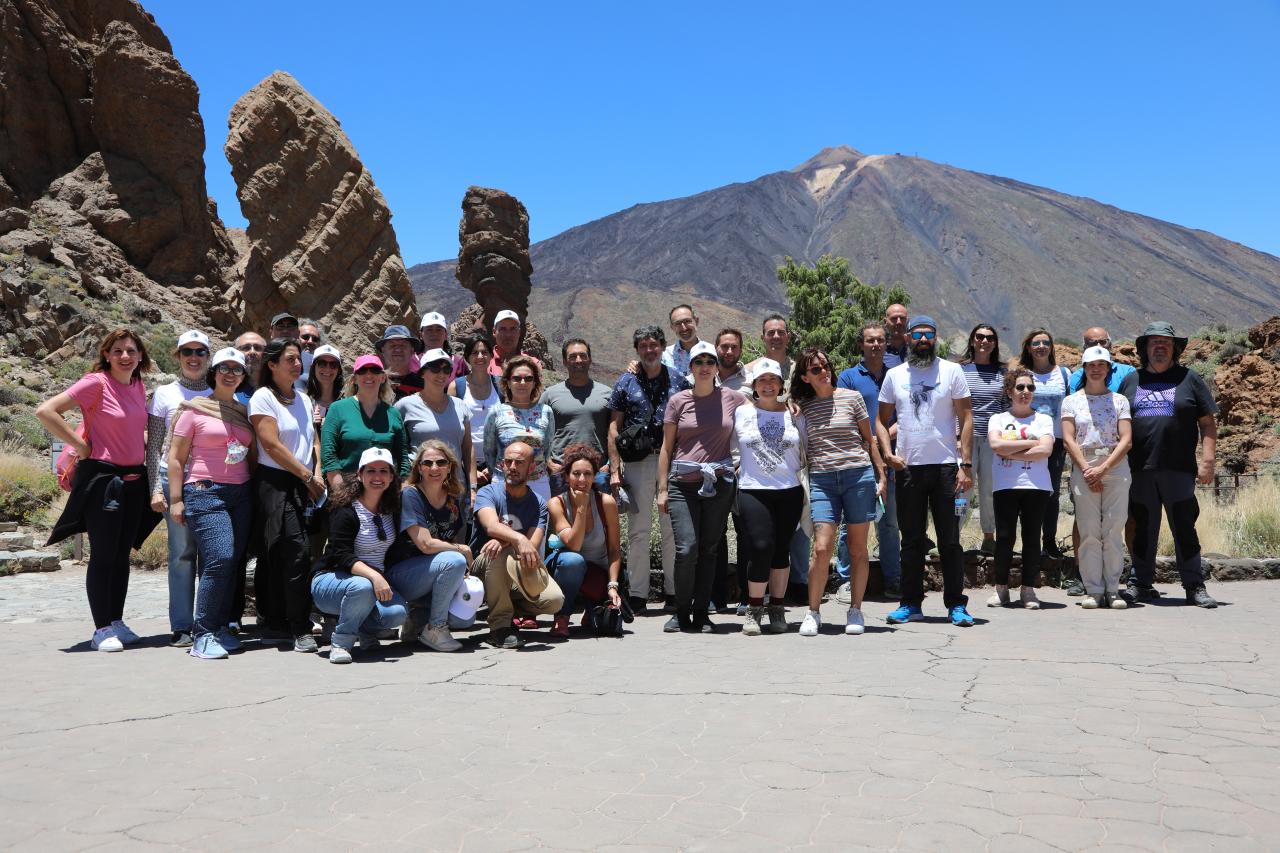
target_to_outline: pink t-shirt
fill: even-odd
[[[734,434],[735,413],[738,408],[747,404],[749,400],[742,393],[723,387],[718,387],[705,397],[695,397],[691,388],[681,391],[670,397],[664,412],[664,423],[677,425],[676,447],[672,459],[702,463],[719,461],[730,457],[731,442]],[[694,473],[677,478],[690,481],[701,479],[701,474]]]
[[[209,480],[224,484],[240,484],[248,481],[250,477],[247,457],[242,461],[232,464],[227,464],[228,444],[233,438],[247,449],[252,443],[253,435],[250,430],[228,424],[220,418],[185,409],[178,415],[173,428],[174,435],[190,438],[191,446],[187,464],[187,475],[184,482],[188,483],[199,480]]]
[[[143,465],[145,458],[145,435],[147,423],[146,393],[144,383],[139,377],[127,385],[119,383],[108,373],[88,373],[65,392],[76,402],[88,424],[88,440],[91,446],[90,458],[121,466]]]

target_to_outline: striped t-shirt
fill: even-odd
[[[358,501],[353,501],[351,505],[355,511],[360,524],[354,543],[354,552],[357,559],[379,571],[383,571],[386,553],[396,534],[393,517],[389,514],[374,514]],[[380,539],[378,535],[379,523],[384,536]]]
[[[858,424],[869,419],[861,393],[843,388],[836,388],[833,396],[825,399],[818,397],[805,400],[800,406],[806,424],[805,445],[810,472],[830,472],[867,466],[871,464],[869,452],[862,439]]]
[[[989,418],[993,415],[1005,410],[1003,385],[1006,369],[999,365],[979,365],[972,362],[961,365],[971,395],[973,415],[973,435],[986,437]]]

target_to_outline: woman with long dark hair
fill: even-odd
[[[77,457],[71,493],[47,544],[53,544],[75,533],[87,532],[91,549],[85,585],[95,629],[91,642],[93,649],[112,653],[140,639],[122,620],[128,590],[130,549],[139,547],[162,517],[149,506],[145,455],[147,420],[146,393],[142,376],[152,365],[141,336],[124,326],[108,333],[101,341],[95,366],[71,387],[40,404],[34,412],[53,438],[71,447]],[[83,434],[69,426],[62,415],[76,407],[83,415]]]
[[[306,393],[312,404],[312,422],[317,436],[323,436],[323,426],[330,407],[342,397],[344,392],[344,380],[340,350],[328,344],[317,347],[314,353],[306,387]],[[308,534],[311,556],[314,561],[321,556],[327,541],[329,508],[327,502],[312,509],[308,527]]]
[[[809,575],[809,610],[800,627],[801,636],[816,636],[821,628],[820,606],[825,589],[831,557],[836,547],[836,530],[843,522],[850,559],[850,606],[846,615],[845,634],[858,635],[865,631],[865,619],[861,607],[869,571],[868,536],[870,523],[877,518],[877,502],[885,497],[885,469],[861,393],[835,385],[835,372],[826,352],[811,346],[800,353],[792,379],[790,397],[805,418],[805,446],[809,472],[810,510],[815,536]]]
[[[1048,460],[1050,494],[1044,511],[1043,524],[1043,554],[1054,559],[1061,559],[1062,554],[1057,544],[1057,529],[1059,510],[1059,490],[1065,462],[1065,450],[1061,427],[1061,406],[1069,391],[1069,373],[1065,367],[1057,365],[1054,338],[1046,329],[1033,329],[1024,338],[1016,364],[1032,372],[1036,385],[1036,391],[1031,405],[1034,410],[1048,416],[1053,424],[1054,448]]]
[[[973,437],[971,443],[971,456],[975,485],[971,491],[976,492],[977,500],[969,500],[969,510],[977,502],[983,538],[981,549],[987,553],[994,554],[995,522],[991,482],[992,453],[987,438],[987,425],[990,417],[1006,408],[1003,386],[1005,368],[1001,360],[998,332],[992,324],[980,323],[970,331],[966,348],[959,362],[971,395],[973,414]],[[962,528],[967,519],[967,514],[959,523]]]
[[[300,344],[295,339],[275,338],[266,345],[254,393],[248,408],[260,450],[254,488],[257,500],[254,529],[259,538],[257,567],[255,575],[255,599],[261,627],[270,632],[287,631],[293,638],[295,652],[314,652],[318,649],[311,633],[309,580],[311,564],[307,537],[306,506],[324,493],[324,485],[317,470],[312,405],[307,395],[294,389],[302,367]]]
[[[385,556],[394,539],[400,512],[400,485],[391,453],[384,448],[372,447],[362,453],[356,470],[333,500],[330,541],[311,581],[311,591],[319,611],[338,618],[331,634],[330,663],[349,664],[356,645],[363,649],[379,646],[376,634],[399,628],[407,617],[407,605],[384,576]]]
[[[495,377],[487,372],[493,351],[493,338],[484,330],[477,330],[473,335],[465,340],[463,354],[470,369],[466,376],[460,376],[449,385],[448,394],[462,400],[469,418],[472,448],[477,475],[477,487],[485,485],[490,481],[489,460],[485,457],[484,442],[484,430],[489,412],[503,400]]]

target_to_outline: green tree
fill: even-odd
[[[910,297],[899,284],[887,288],[865,284],[850,271],[848,258],[824,255],[813,265],[798,263],[788,256],[777,271],[778,279],[785,287],[790,309],[788,324],[795,350],[815,345],[828,353],[838,370],[853,365],[860,357],[860,329],[866,321],[883,319],[887,306],[896,303],[910,305]]]

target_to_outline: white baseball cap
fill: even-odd
[[[313,360],[325,357],[330,357],[336,360],[341,364],[341,360],[340,351],[335,347],[327,343],[316,348],[313,354]]]
[[[1101,346],[1093,346],[1086,349],[1082,355],[1082,363],[1087,364],[1094,361],[1105,361],[1111,364],[1112,360],[1110,352],[1105,348]]]
[[[755,381],[766,375],[772,375],[776,376],[781,380],[783,377],[781,367],[777,361],[767,358],[761,358],[756,363],[751,373],[750,382],[753,386]]]
[[[211,366],[215,368],[220,364],[226,362],[234,362],[243,368],[247,366],[244,354],[232,347],[228,347],[217,351],[213,356],[211,362]]]
[[[706,341],[698,341],[691,350],[689,357],[691,362],[696,358],[705,355],[709,355],[716,359],[719,364],[719,356],[714,346]]]
[[[494,327],[500,322],[508,319],[513,320],[520,324],[521,321],[519,315],[514,311],[509,309],[505,309],[498,312],[494,319]]]
[[[390,466],[395,470],[395,466],[390,451],[384,448],[376,447],[370,447],[361,454],[358,465],[358,469],[362,469],[366,466],[375,462],[384,462]]]
[[[448,329],[448,323],[444,315],[438,312],[430,312],[422,316],[420,324],[420,329],[432,326],[439,326]]]
[[[484,599],[484,585],[481,579],[473,575],[464,577],[455,594],[449,606],[449,614],[464,622],[473,619]]]
[[[429,364],[439,361],[446,361],[452,363],[452,359],[451,355],[441,348],[433,348],[425,352],[420,358],[420,365],[424,368]]]
[[[198,330],[191,329],[181,334],[176,341],[179,348],[190,343],[197,343],[209,348],[210,344],[209,338],[202,332]]]

